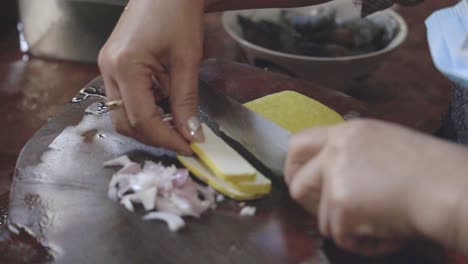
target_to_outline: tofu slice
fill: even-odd
[[[244,181],[233,183],[234,186],[239,190],[248,193],[260,195],[264,195],[270,193],[271,189],[271,180],[264,176],[264,175],[257,171],[257,173],[254,180],[250,181]]]
[[[233,199],[238,200],[251,200],[255,199],[260,196],[252,194],[243,192],[239,190],[234,186],[232,184],[217,177],[202,163],[197,159],[193,157],[189,157],[177,155],[178,160],[191,172],[197,177],[217,191]]]
[[[291,91],[284,91],[277,93],[271,94],[249,102],[245,103],[244,106],[281,126],[292,133],[296,133],[304,129],[324,125],[333,125],[344,121],[343,117],[330,108],[315,100],[299,93]]]
[[[206,124],[202,124],[203,131],[205,136],[205,143],[199,143],[196,142],[191,144],[191,148],[197,155],[200,160],[219,178],[234,183],[244,181],[250,181],[254,180],[257,172],[255,168],[210,129]]]

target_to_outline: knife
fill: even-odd
[[[200,82],[199,89],[199,101],[201,113],[205,114],[219,126],[219,131],[240,144],[276,176],[282,178],[283,174],[283,169],[286,157],[288,143],[291,133],[279,126],[273,122],[252,111],[233,99],[226,96],[219,91],[211,87],[204,82]]]

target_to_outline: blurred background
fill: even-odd
[[[0,34],[4,34],[9,31],[13,30],[17,27],[16,26],[18,15],[18,11],[17,4],[15,0],[4,0],[1,5],[3,6],[0,9]]]

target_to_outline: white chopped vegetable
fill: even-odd
[[[115,188],[110,188],[109,186],[108,193],[108,198],[114,201],[117,201],[118,200],[117,193],[117,189]]]
[[[221,194],[218,194],[216,197],[216,202],[220,203],[224,201],[225,197]]]
[[[121,166],[123,167],[134,164],[137,164],[133,162],[127,157],[129,156],[123,155],[125,156],[121,156],[112,160],[107,161],[102,164],[106,167],[117,166]]]
[[[153,212],[149,213],[143,217],[143,220],[161,220],[166,222],[170,230],[174,232],[179,230],[180,229],[185,226],[185,223],[183,219],[178,215],[172,213],[162,212]]]
[[[250,206],[246,206],[241,209],[240,214],[242,216],[254,216],[256,212],[256,207]]]
[[[121,199],[120,203],[129,211],[134,212],[134,208],[132,203],[129,197],[127,196],[122,199]]]
[[[215,197],[216,193],[213,189],[199,185],[190,178],[188,170],[184,169],[179,169],[174,166],[167,167],[161,164],[150,161],[146,161],[142,168],[138,163],[132,162],[128,157],[124,156],[104,163],[105,166],[123,166],[120,170],[115,173],[109,183],[108,195],[110,199],[118,201],[128,210],[134,212],[134,204],[142,204],[146,211],[158,210],[158,212],[152,212],[145,216],[144,220],[157,219],[162,220],[168,223],[170,230],[175,231],[181,228],[184,224],[182,216],[189,216],[198,217],[204,212],[211,208],[215,208]]]
[[[139,197],[142,204],[145,209],[145,210],[149,211],[154,209],[155,207],[155,201],[157,193],[157,188],[155,187],[152,188],[143,190],[136,192],[136,195]]]

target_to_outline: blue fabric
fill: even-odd
[[[468,87],[468,50],[463,50],[464,43],[468,37],[468,0],[464,0],[452,7],[443,9],[435,12],[426,20],[427,34],[431,55],[434,63],[438,70],[451,80],[460,86],[464,87]]]

